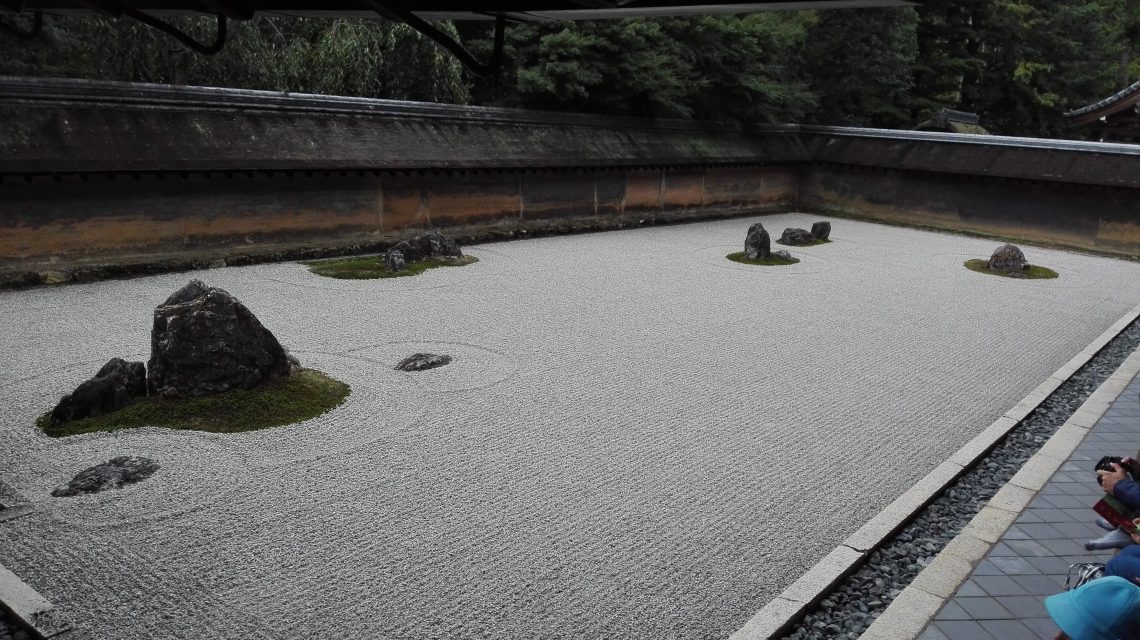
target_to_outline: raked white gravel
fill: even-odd
[[[0,479],[31,500],[36,513],[0,524],[0,561],[99,638],[724,638],[841,541],[1010,407],[1140,301],[1140,264],[1027,247],[1029,261],[1057,269],[1059,280],[1017,281],[968,272],[962,261],[990,254],[998,242],[834,219],[833,244],[790,250],[803,261],[790,267],[753,267],[728,262],[724,254],[741,249],[748,225],[759,219],[773,235],[824,217],[793,214],[469,247],[480,262],[400,280],[348,281],[320,278],[298,264],[276,264],[1,293]],[[145,429],[51,440],[34,430],[33,420],[113,355],[146,360],[152,308],[193,277],[237,295],[302,361],[353,386],[345,405],[306,423],[248,434],[224,435]],[[50,490],[80,470],[118,455],[149,455],[163,466],[153,478],[125,489],[76,498],[51,498]],[[452,354],[453,365],[421,373],[396,373],[394,363],[417,350]]]

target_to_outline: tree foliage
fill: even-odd
[[[477,103],[606,114],[763,122],[814,122],[843,125],[910,128],[943,106],[976,112],[994,133],[1051,136],[1080,135],[1066,128],[1061,114],[1106,96],[1140,78],[1140,0],[927,0],[915,9],[903,8],[759,13],[745,16],[712,16],[511,25],[501,72],[492,79],[468,74],[451,55],[407,26],[378,21],[265,18],[232,24],[229,46],[218,56],[204,57],[190,52],[167,36],[134,22],[86,18],[50,18],[46,36],[29,44],[0,35],[0,73],[211,85],[458,103]],[[485,23],[439,24],[484,60],[491,55],[493,40]],[[213,21],[180,17],[178,25],[205,42],[213,39]]]
[[[0,73],[200,85],[461,103],[469,101],[469,86],[461,65],[439,47],[405,25],[374,21],[261,18],[246,22],[231,22],[229,39],[223,52],[211,57],[192,52],[164,34],[133,21],[90,18],[54,18],[49,19],[44,38],[26,42],[0,37]],[[172,21],[201,42],[213,41],[214,20],[183,18]]]

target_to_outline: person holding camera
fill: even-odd
[[[1098,480],[1104,492],[1115,497],[1131,509],[1140,509],[1140,483],[1136,482],[1129,472],[1135,467],[1136,461],[1131,458],[1123,458],[1118,461],[1114,458],[1107,458],[1103,466],[1098,464],[1097,471]]]

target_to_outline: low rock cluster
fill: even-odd
[[[170,398],[204,396],[236,389],[249,389],[291,374],[301,365],[240,301],[225,291],[193,280],[155,308],[152,332],[152,350],[148,364],[112,358],[91,378],[63,397],[50,414],[48,422],[54,428],[73,421],[112,413],[151,393]],[[144,458],[123,456],[80,472],[71,482],[56,489],[51,495],[61,497],[96,492],[145,479],[158,469],[157,462]]]
[[[224,290],[192,280],[155,309],[152,333],[152,349],[148,365],[112,358],[90,379],[62,398],[50,414],[50,425],[57,426],[76,420],[112,413],[149,394],[158,394],[170,398],[205,396],[235,389],[251,389],[275,379],[286,376],[299,367],[299,363],[240,301]]]
[[[746,238],[744,252],[746,258],[752,260],[762,260],[774,254],[789,261],[792,257],[791,254],[784,250],[772,252],[770,235],[760,222],[750,225]],[[831,226],[829,222],[822,221],[814,223],[810,232],[803,229],[793,228],[786,228],[779,241],[781,244],[797,246],[808,245],[821,240],[828,240],[831,230]]]
[[[382,256],[382,260],[389,271],[398,271],[404,269],[407,263],[442,257],[459,258],[463,256],[461,249],[455,240],[435,229],[424,234],[418,235],[410,240],[398,242]]]
[[[779,241],[782,244],[794,246],[802,246],[829,239],[831,228],[830,222],[822,221],[813,223],[811,231],[798,228],[786,228],[783,233]]]

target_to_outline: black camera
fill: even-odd
[[[1117,456],[1103,456],[1097,463],[1095,467],[1095,471],[1113,471],[1112,464],[1117,464],[1132,478],[1136,477],[1135,461],[1131,459],[1127,459]],[[1102,484],[1102,479],[1098,474],[1097,479],[1098,484]]]

